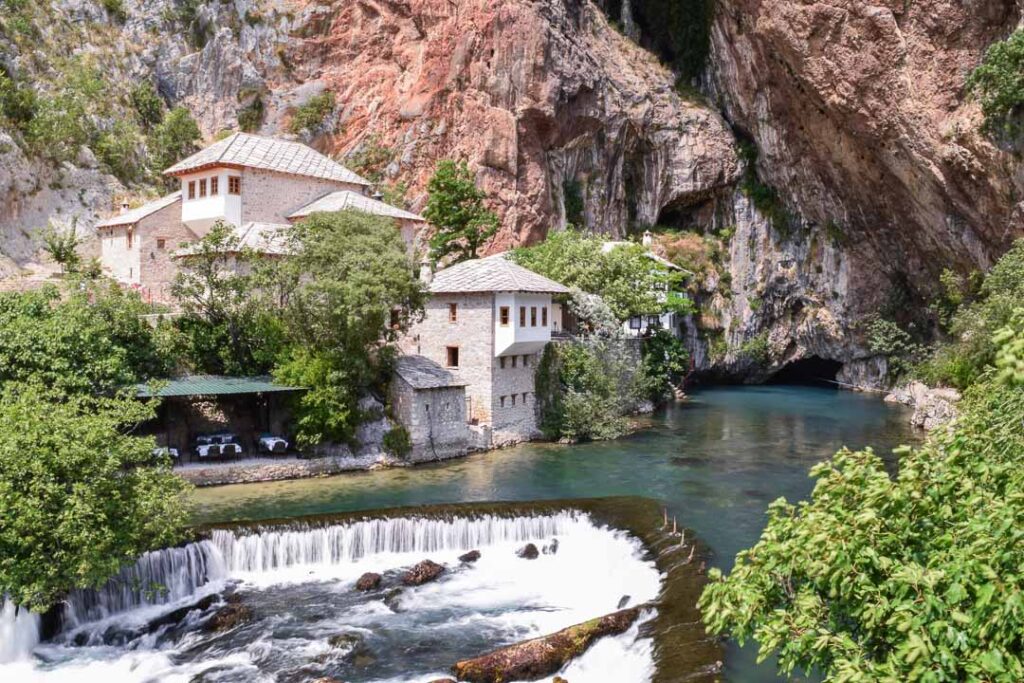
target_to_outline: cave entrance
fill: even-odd
[[[787,364],[770,378],[768,384],[806,385],[839,388],[835,382],[839,371],[842,367],[842,362],[812,356],[794,361]]]

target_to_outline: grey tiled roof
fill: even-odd
[[[126,225],[132,225],[161,209],[169,206],[180,200],[181,196],[181,192],[177,191],[159,199],[152,201],[134,209],[111,217],[97,223],[95,227],[99,228]]]
[[[424,389],[467,386],[467,382],[458,381],[453,374],[434,361],[420,355],[407,355],[396,358],[395,372],[411,386],[415,389]]]
[[[302,176],[312,177],[360,185],[370,186],[370,182],[308,146],[301,143],[243,133],[236,133],[177,163],[164,171],[165,175],[178,175],[203,168],[224,165],[261,169]]]
[[[287,224],[281,224],[254,222],[248,222],[239,227],[233,227],[234,234],[238,241],[238,248],[232,252],[249,249],[259,254],[282,255],[287,253],[287,231],[293,227]],[[173,255],[175,258],[193,255],[198,248],[198,243],[193,242],[176,251]]]
[[[386,216],[399,219],[426,222],[423,217],[350,190],[345,190],[331,193],[318,199],[288,216],[291,219],[303,218],[317,212],[333,212],[352,209],[375,215]]]
[[[552,280],[509,261],[503,253],[485,258],[465,261],[436,273],[429,288],[431,293],[504,292],[524,292],[557,294],[570,292],[568,288]]]

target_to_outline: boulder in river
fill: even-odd
[[[618,604],[616,608],[620,610],[626,607],[631,599],[631,595],[623,595]]]
[[[480,559],[481,555],[480,551],[476,550],[473,550],[462,555],[458,559],[463,563],[471,563],[475,562]]]
[[[367,572],[360,576],[355,585],[356,590],[363,591],[367,591],[375,589],[380,586],[382,578],[380,574],[371,572]]]
[[[558,539],[555,537],[549,545],[544,546],[543,551],[544,554],[556,554],[558,550],[559,544]]]
[[[328,643],[332,648],[352,650],[359,646],[363,643],[363,636],[353,633],[341,633],[328,637]]]
[[[444,572],[444,567],[428,559],[419,563],[410,569],[403,577],[403,584],[410,586],[418,586],[436,579]]]
[[[248,606],[242,603],[241,598],[236,594],[227,597],[225,605],[218,610],[206,625],[206,630],[217,632],[228,631],[252,619],[252,611]]]
[[[539,557],[539,551],[534,543],[529,543],[525,546],[516,552],[517,556],[524,559],[532,560]]]
[[[621,634],[630,628],[640,615],[641,607],[637,606],[572,626],[552,634],[505,647],[475,658],[456,663],[452,670],[458,680],[473,683],[499,683],[512,680],[535,680],[549,676],[562,669],[568,662],[584,653],[591,645],[604,636]]]

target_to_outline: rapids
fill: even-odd
[[[38,644],[38,619],[5,603],[2,628],[6,664],[0,664],[0,680],[25,682],[262,681],[296,682],[328,677],[354,682],[411,683],[438,679],[458,659],[480,654],[498,646],[545,634],[615,610],[625,594],[634,605],[657,597],[662,577],[638,540],[626,533],[599,526],[585,513],[565,512],[533,516],[432,519],[412,517],[367,520],[321,526],[298,525],[251,530],[214,530],[207,539],[147,554],[100,590],[74,592],[66,602],[60,634]],[[574,681],[649,681],[654,667],[652,642],[636,625],[622,636],[604,639],[566,669]],[[384,574],[386,584],[400,586],[398,570],[428,557],[448,567],[439,580],[389,596],[387,588],[365,594],[353,591],[354,581],[367,570]],[[210,632],[205,626],[225,604],[221,596],[234,592],[251,612],[252,618],[226,632]],[[529,561],[516,557],[515,551],[529,541],[542,548],[558,538],[558,550]],[[461,566],[457,556],[473,548],[482,551],[480,561]]]

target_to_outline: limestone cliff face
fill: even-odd
[[[537,241],[566,222],[564,187],[574,182],[583,196],[586,227],[620,237],[627,226],[653,224],[664,206],[692,204],[732,184],[739,171],[732,135],[721,116],[708,106],[685,101],[674,91],[674,77],[657,59],[611,28],[603,13],[583,0],[513,0],[495,3],[490,0],[364,0],[311,8],[317,18],[293,52],[303,77],[337,93],[343,108],[342,128],[330,146],[341,152],[353,150],[372,136],[398,153],[388,172],[412,184],[414,205],[423,203],[422,190],[438,158],[466,158],[478,171],[478,178],[504,219],[491,251]]]
[[[738,300],[725,317],[734,329],[767,332],[782,360],[813,355],[854,362],[848,369],[852,378],[869,380],[884,368],[860,346],[857,325],[863,316],[888,308],[913,320],[925,309],[944,267],[965,271],[985,268],[1024,231],[1024,173],[1016,155],[997,147],[980,133],[979,108],[965,99],[963,83],[989,44],[1008,35],[1021,20],[1020,6],[1005,0],[930,0],[926,2],[834,0],[829,2],[722,0],[713,24],[709,82],[728,120],[758,147],[758,178],[775,188],[796,219],[791,234],[770,239],[762,249],[747,252],[742,234],[760,229],[748,211],[736,213],[737,237],[732,246],[734,284],[759,271],[750,283],[763,292],[756,312]]]

